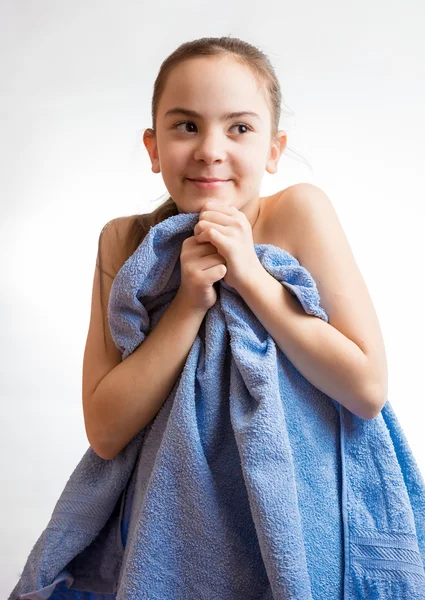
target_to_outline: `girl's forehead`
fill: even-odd
[[[186,60],[178,64],[170,71],[168,79],[174,83],[178,82],[182,77],[189,78],[195,82],[208,82],[212,80],[214,82],[225,82],[227,74],[232,76],[231,82],[235,77],[239,80],[246,80],[257,87],[257,83],[253,73],[248,67],[232,60],[214,57],[198,57],[190,60]],[[204,76],[208,73],[208,77]]]
[[[159,103],[160,107],[160,113],[164,116],[169,110],[183,106],[188,109],[196,110],[197,106],[204,107],[206,100],[213,107],[217,101],[230,112],[240,110],[248,110],[254,113],[260,118],[266,108],[265,103],[264,87],[258,84],[257,80],[246,68],[233,62],[232,70],[224,72],[211,62],[204,58],[200,60],[187,61],[175,67],[168,77]],[[226,64],[225,69],[231,68]],[[204,70],[203,64],[207,65]]]

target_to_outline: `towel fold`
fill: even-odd
[[[48,523],[33,548],[9,600],[113,600],[421,600],[425,599],[425,484],[389,400],[373,420],[363,420],[312,385],[286,357],[235,289],[219,280],[217,302],[207,311],[178,380],[156,416],[113,460],[103,460],[89,447],[67,482]],[[183,240],[192,235],[200,213],[179,213],[154,226],[116,275],[111,290],[107,315],[113,339],[125,359],[145,340],[176,294],[180,283],[180,253]],[[312,276],[291,254],[271,244],[254,245],[262,266],[297,298],[306,313],[329,322]]]

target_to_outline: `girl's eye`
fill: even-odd
[[[183,121],[181,122],[177,123],[173,126],[176,130],[180,125],[188,125],[186,124],[194,125],[194,123],[190,121]],[[236,124],[235,124],[231,127],[244,127],[251,131],[253,130],[247,125],[243,123],[238,123]],[[245,133],[247,132],[242,132]]]

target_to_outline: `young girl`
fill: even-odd
[[[314,495],[318,489],[325,499],[341,488],[338,458],[339,415],[327,400],[333,399],[364,423],[360,425],[341,414],[341,431],[349,435],[365,426],[360,447],[348,444],[346,465],[350,466],[348,450],[358,451],[359,463],[374,432],[365,425],[382,411],[387,399],[387,366],[383,340],[374,307],[331,202],[323,191],[312,184],[297,184],[266,197],[259,197],[264,170],[274,175],[287,141],[285,132],[278,130],[281,98],[279,83],[265,54],[242,40],[226,38],[206,38],[183,44],[163,62],[154,86],[152,109],[153,126],[143,137],[155,173],[161,173],[171,198],[151,214],[117,218],[105,225],[99,237],[98,261],[94,277],[91,316],[83,363],[83,408],[88,439],[104,470],[114,458],[111,473],[113,484],[126,464],[124,454],[132,452],[131,441],[154,421],[183,371],[207,313],[217,303],[217,282],[221,280],[241,297],[290,362],[282,362],[287,385],[281,390],[285,416],[278,396],[260,397],[261,373],[252,366],[253,406],[246,400],[233,363],[231,411],[220,415],[218,448],[208,439],[188,441],[188,454],[180,463],[179,444],[186,445],[187,429],[161,421],[174,443],[171,468],[164,467],[164,444],[154,457],[151,446],[144,458],[159,468],[154,474],[140,475],[143,484],[137,483],[134,469],[115,517],[121,528],[124,563],[140,551],[146,563],[156,564],[155,573],[124,569],[125,585],[119,588],[118,598],[141,597],[145,589],[164,600],[212,598],[210,589],[217,590],[216,600],[250,598],[303,600],[371,597],[367,590],[373,590],[378,600],[389,597],[390,583],[382,590],[374,579],[361,591],[365,578],[356,570],[357,589],[348,577],[352,556],[360,570],[366,561],[370,574],[375,568],[397,569],[400,555],[406,571],[424,579],[414,534],[393,527],[380,527],[376,535],[369,525],[380,486],[371,491],[364,520],[351,540],[358,555],[348,547],[348,529],[345,529],[345,580],[341,552],[339,504],[322,507]],[[144,341],[124,358],[112,337],[106,318],[113,281],[153,227],[182,213],[200,213],[192,234],[182,241],[180,256],[181,278],[177,292]],[[254,247],[261,245],[286,251],[313,276],[328,320],[307,313],[309,290],[302,300],[266,270]],[[104,600],[117,597],[100,591],[116,589],[117,575],[96,564],[106,581],[84,579],[86,564],[78,553],[73,566],[89,591],[67,590],[64,579],[69,571],[61,571],[61,583],[40,589],[44,597]],[[133,495],[146,485],[159,485],[165,471],[172,483],[162,481],[162,499],[149,505],[138,499],[136,510],[148,515],[141,549],[127,542],[130,517],[141,515],[131,511]],[[208,402],[196,397],[200,429],[229,408],[221,403],[220,389],[214,388]],[[299,444],[286,454],[272,447],[273,416],[284,420]],[[194,529],[209,546],[197,548],[193,538],[181,539],[180,525],[185,523],[186,502],[193,512]],[[261,521],[262,490],[247,486],[249,478],[278,491],[267,506],[265,521]],[[249,450],[259,443],[258,463],[244,464],[243,479],[238,458],[231,462],[235,436],[242,461],[252,458]],[[264,413],[257,413],[257,427],[262,428],[261,414],[269,419],[257,441],[250,438],[249,424],[262,400]],[[279,487],[294,479],[291,453],[297,454],[298,484],[283,502]],[[77,476],[64,498],[65,508],[85,491]],[[168,506],[166,499],[172,497],[182,514],[173,515],[173,528],[164,532]],[[116,556],[106,543],[110,530],[105,526],[101,550],[93,543],[93,556]],[[196,586],[196,565],[207,556],[211,561],[201,574],[210,587]],[[305,382],[293,383],[294,366],[315,389],[308,402]],[[194,486],[193,499],[184,494],[185,476],[179,481],[180,468]],[[260,362],[265,373],[274,349],[270,346]],[[184,397],[173,413],[197,420],[183,410]],[[277,432],[277,448],[287,440],[286,430]],[[197,383],[202,395],[211,385],[207,379]],[[320,445],[322,437],[329,439],[328,455]],[[235,526],[237,544],[226,529],[231,524]],[[423,489],[417,483],[417,507],[423,496]],[[166,555],[176,569],[160,565]],[[236,556],[244,570],[230,568]],[[207,520],[211,513],[218,516],[209,530]],[[391,503],[383,518],[394,517]],[[307,516],[301,529],[300,506]],[[248,503],[244,484],[249,488],[251,508]],[[201,496],[201,490],[211,490],[210,497]],[[102,513],[99,504],[89,514]],[[153,553],[144,546],[153,540]],[[308,574],[303,543],[308,551]],[[417,481],[411,476],[409,493]],[[344,527],[352,526],[344,513]],[[208,353],[215,348],[209,337]],[[236,431],[229,429],[230,415]]]
[[[113,458],[157,414],[182,368],[205,313],[217,301],[214,283],[221,279],[233,287],[243,285],[245,301],[299,371],[314,385],[362,418],[372,419],[381,409],[387,398],[387,367],[383,340],[374,307],[331,202],[322,190],[311,184],[297,184],[267,197],[259,197],[264,170],[274,175],[287,141],[286,132],[278,130],[281,96],[278,81],[268,60],[260,51],[237,38],[200,39],[184,44],[163,62],[154,87],[152,111],[153,128],[145,131],[143,139],[151,160],[153,173],[161,173],[171,197],[151,214],[118,218],[106,225],[99,239],[99,267],[94,276],[92,311],[83,364],[83,399],[86,430],[91,447],[103,458]],[[181,212],[201,214],[193,236],[183,242],[181,255],[182,281],[174,302],[142,347],[121,364],[121,356],[104,324],[109,291],[115,274],[143,239],[150,226]],[[272,244],[285,249],[310,271],[318,285],[322,305],[330,317],[329,324],[306,315],[294,297],[269,277],[259,264],[253,244]],[[287,310],[282,320],[282,308],[271,310],[274,299]],[[142,406],[137,400],[142,381],[145,400]],[[209,183],[201,180],[221,180]]]

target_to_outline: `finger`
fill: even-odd
[[[232,215],[221,212],[214,211],[205,211],[201,213],[198,220],[198,224],[202,222],[201,227],[197,228],[199,229],[204,226],[205,227],[207,223],[214,223],[218,225],[229,226],[232,222]]]
[[[222,235],[226,237],[226,228],[219,225],[213,227],[209,227],[204,230],[196,235],[196,238],[200,244],[205,241],[211,241],[217,238],[217,233],[221,237]]]
[[[233,213],[235,207],[222,201],[214,200],[209,200],[203,205],[201,212],[206,211],[213,211],[222,212],[229,215]]]

